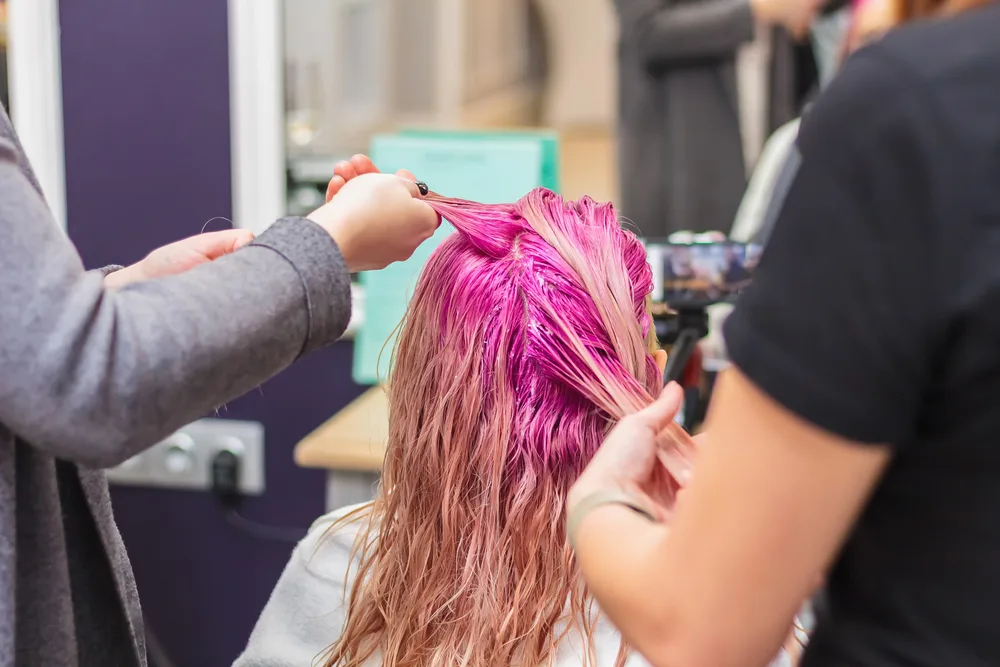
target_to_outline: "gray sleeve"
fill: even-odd
[[[131,285],[117,291],[104,289],[102,271],[85,272],[73,246],[53,221],[41,197],[18,167],[16,148],[0,140],[0,377],[0,422],[34,446],[59,457],[93,467],[114,466],[187,423],[255,387],[293,362],[299,355],[337,340],[350,318],[349,275],[339,250],[326,232],[306,219],[282,219],[245,249],[180,275]]]
[[[693,61],[732,58],[740,46],[754,38],[754,20],[749,0],[697,0],[681,3],[673,1],[664,6],[659,0],[615,0],[620,20],[621,40],[635,49],[648,68],[658,69]]]
[[[318,664],[318,659],[339,637],[343,629],[346,609],[345,597],[347,573],[353,542],[344,539],[338,534],[326,534],[331,522],[320,519],[294,551],[257,622],[244,652],[235,662],[233,667],[307,667]]]

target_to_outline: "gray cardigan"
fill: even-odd
[[[102,272],[85,272],[75,248],[53,221],[5,113],[0,112],[0,667],[108,667],[146,665],[141,612],[127,555],[113,519],[107,484],[100,469],[116,465],[226,401],[239,396],[291,364],[298,356],[337,340],[350,317],[349,277],[342,255],[327,233],[306,219],[280,220],[247,248],[178,276],[140,283],[117,292],[104,290]]]

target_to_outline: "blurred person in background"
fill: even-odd
[[[898,20],[910,22],[854,53],[803,122],[796,149],[800,163],[753,281],[724,327],[733,368],[720,377],[696,469],[668,527],[647,520],[624,504],[588,502],[587,498],[616,491],[637,498],[656,497],[657,434],[675,415],[673,388],[653,408],[621,421],[570,493],[568,523],[579,528],[572,536],[587,586],[623,635],[657,667],[711,664],[759,666],[784,638],[784,628],[820,575],[825,575],[824,600],[802,667],[975,667],[1000,664],[1000,521],[1000,449],[1000,316],[1000,206],[997,202],[1000,100],[1000,3],[979,1],[921,2],[902,2]]]
[[[765,243],[773,222],[775,209],[774,203],[786,192],[797,169],[793,148],[799,130],[800,118],[796,117],[778,127],[768,138],[763,146],[735,216],[730,235],[731,240],[746,243]],[[890,0],[862,0],[853,6],[849,4],[818,17],[810,28],[815,59],[819,72],[816,95],[828,85],[842,64],[845,57],[860,45],[859,35],[872,35],[886,26],[884,9]]]
[[[620,23],[618,144],[622,214],[636,225],[645,238],[663,238],[679,230],[728,232],[746,185],[746,164],[753,162],[765,137],[776,127],[797,115],[800,97],[791,47],[781,48],[773,33],[805,37],[824,0],[615,0]]]

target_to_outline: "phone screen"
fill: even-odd
[[[726,241],[715,243],[667,243],[647,246],[647,255],[654,274],[653,300],[665,303],[674,308],[698,308],[722,301],[732,300],[751,281],[762,250],[760,244],[745,244]]]

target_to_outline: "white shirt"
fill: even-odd
[[[358,507],[342,508],[325,516],[315,522],[307,535],[295,549],[253,631],[246,649],[233,667],[311,667],[339,636],[345,624],[347,605],[345,601],[358,565],[350,559],[359,527],[359,521],[339,528],[334,533],[327,530],[339,519]],[[619,650],[620,636],[610,623],[599,619],[595,628],[594,638],[599,667],[613,667]],[[572,633],[557,647],[556,667],[581,667],[586,653],[579,637]],[[634,653],[627,662],[627,667],[648,667],[648,663]],[[378,667],[380,661],[376,655],[370,662],[371,667]],[[774,667],[784,667],[787,663],[779,660]]]

